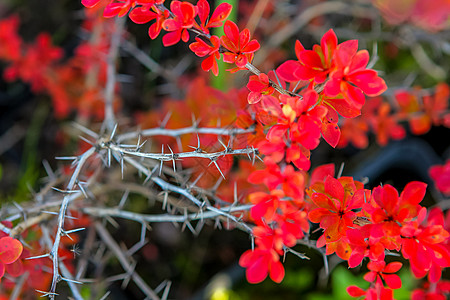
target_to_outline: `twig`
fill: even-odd
[[[110,131],[114,128],[115,120],[113,107],[115,84],[116,86],[116,60],[118,55],[118,51],[121,39],[122,32],[125,22],[125,18],[115,18],[115,29],[111,36],[111,41],[107,59],[107,79],[105,89],[105,118],[103,122],[103,128]]]
[[[102,240],[109,248],[115,255],[126,272],[130,274],[131,277],[136,284],[145,295],[151,299],[156,300],[160,299],[158,296],[144,281],[134,270],[122,251],[122,250],[112,237],[110,234],[102,224],[96,221],[95,227],[99,236]]]

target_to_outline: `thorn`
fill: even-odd
[[[79,136],[79,138],[92,146],[94,146],[94,143],[90,141],[86,138],[82,137],[84,136]]]
[[[177,143],[177,147],[179,148],[179,152],[183,152],[182,144],[181,139],[179,136],[175,136],[177,137],[175,138]]]
[[[220,144],[224,147],[225,151],[226,153],[228,149],[228,148],[222,141],[220,137],[218,140]]]
[[[224,180],[225,179],[226,179],[224,175],[218,165],[216,161],[217,158],[213,159],[211,159],[211,162],[208,166],[212,163],[214,163],[216,167],[220,173]]]
[[[201,146],[199,135],[197,133],[197,147],[191,146],[189,145],[187,146],[195,150],[195,152],[200,153],[206,153],[206,152],[202,150],[200,146]]]
[[[234,189],[233,198],[234,200],[231,206],[230,207],[230,208],[236,205],[237,205],[238,201],[237,192],[237,183],[235,180],[234,185]]]
[[[76,190],[70,191],[64,190],[54,187],[51,188],[54,190],[60,192],[64,194],[69,194],[78,193],[78,191]]]
[[[45,297],[50,296],[52,297],[60,295],[54,292],[47,292],[39,290],[36,289],[35,291],[44,295],[39,296],[41,297]]]
[[[77,179],[76,183],[77,185],[80,189],[86,199],[88,199],[88,196],[85,190],[79,181]]]
[[[99,137],[99,135],[91,130],[85,127],[80,124],[73,122],[72,124],[77,128],[86,134],[87,134],[94,138],[94,139],[98,139]]]
[[[145,241],[146,231],[146,230],[148,226],[149,225],[145,222],[142,222],[141,231],[140,242],[141,242]]]
[[[47,254],[36,256],[25,258],[25,260],[40,259],[38,258],[50,257],[50,253],[47,253]]]
[[[48,161],[44,159],[42,162],[42,163],[47,174],[50,179],[54,179],[55,178],[55,174],[51,168],[51,167]]]
[[[83,284],[82,282],[71,279],[65,278],[66,277],[61,277],[61,280],[68,282],[70,282],[78,284]]]
[[[111,225],[117,229],[121,228],[120,227],[120,226],[112,217],[108,216],[105,217],[105,218]]]
[[[121,171],[121,177],[123,181],[124,175],[124,162],[123,155],[121,152],[120,156],[121,155],[120,159]]]
[[[197,128],[199,124],[201,119],[196,120],[195,116],[192,112],[191,117],[193,126],[192,124],[193,129],[194,128]]]
[[[110,136],[110,140],[113,140],[115,134],[118,126],[117,122],[116,124],[115,124]]]
[[[123,195],[119,203],[118,208],[121,209],[122,209],[125,204],[126,200],[127,201],[129,193],[129,192],[128,188]]]
[[[215,184],[211,189],[213,192],[216,192],[219,186],[222,182],[222,180],[223,182],[222,177],[220,177]]]
[[[163,163],[163,159],[161,159],[160,164],[160,169],[159,176],[161,176],[162,172]],[[162,150],[161,154],[164,155],[164,145],[160,145],[162,146]]]
[[[111,167],[111,149],[108,148],[108,153],[107,151],[108,155],[108,159],[107,166],[110,167]]]
[[[59,157],[55,157],[55,159],[60,160],[76,160],[79,158],[76,156],[61,156]]]
[[[176,172],[175,157],[175,155],[170,146],[169,144],[168,147],[172,155],[173,167],[175,174]]]
[[[170,290],[172,282],[170,281],[168,281],[166,285],[166,288],[165,288],[163,293],[161,297],[161,300],[167,300],[169,292],[170,292]]]
[[[339,169],[337,176],[337,178],[340,178],[342,175],[345,163],[343,162],[342,162]]]
[[[165,127],[167,124],[171,116],[172,112],[170,111],[168,111],[164,118],[162,122],[160,122],[160,127],[161,129],[165,128]]]
[[[74,229],[67,231],[65,231],[65,235],[69,235],[68,234],[80,231],[85,230],[85,228],[76,228],[78,229]]]
[[[220,221],[220,218],[217,217],[215,220],[214,227],[214,229],[222,229],[222,225]]]
[[[164,194],[163,201],[162,209],[165,210],[166,210],[166,208],[168,201],[168,191],[163,191],[162,193]]]
[[[106,295],[104,295],[98,300],[106,300],[109,295],[110,295],[111,291],[108,291],[104,294]]]

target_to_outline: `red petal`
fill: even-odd
[[[362,260],[363,260],[364,256],[362,253],[353,251],[349,259],[348,260],[348,264],[350,268],[354,268],[361,264]]]
[[[329,215],[331,214],[329,210],[323,208],[319,208],[313,210],[308,213],[308,217],[311,222],[316,223],[320,223],[320,222],[324,216]]]
[[[367,50],[360,50],[362,51],[358,51],[353,58],[349,70],[350,68],[350,73],[360,70],[361,70],[365,69],[368,63],[369,59],[369,54]]]
[[[274,261],[276,262],[272,262],[270,270],[270,277],[274,282],[279,283],[282,281],[285,275],[285,271],[283,266],[280,261]]]
[[[251,53],[256,51],[259,50],[260,46],[259,42],[256,40],[251,40],[242,50],[243,53]]]
[[[426,184],[422,182],[415,181],[408,183],[405,187],[400,196],[400,204],[418,205],[423,199],[426,193],[426,190],[427,184]]]
[[[130,13],[129,17],[134,23],[139,24],[143,24],[148,22],[154,19],[156,19],[157,15],[157,14],[142,7],[141,7],[133,9]]]
[[[349,66],[353,57],[356,53],[358,48],[358,41],[356,40],[350,40],[342,43],[338,45],[336,53],[338,60],[338,61],[342,67]]]
[[[168,19],[163,22],[162,27],[167,31],[173,31],[177,30],[181,28],[181,24],[177,21],[173,19]]]
[[[82,0],[81,3],[86,7],[91,8],[98,4],[101,0]],[[0,277],[1,279],[1,275]]]
[[[327,62],[332,59],[335,50],[337,46],[337,42],[338,42],[336,35],[332,29],[329,29],[323,36],[321,40],[321,46],[324,56],[325,63],[329,63]]]
[[[347,292],[350,296],[355,297],[360,297],[365,295],[366,293],[366,291],[356,286],[351,286],[347,287]]]
[[[400,270],[403,264],[400,262],[391,262],[393,263],[389,263],[384,269],[383,272],[386,273],[394,273]]]
[[[285,81],[289,81],[291,82],[299,80],[299,79],[295,74],[296,70],[299,68],[300,64],[299,62],[292,60],[288,60],[280,65],[276,70],[277,75],[283,80]]]
[[[234,44],[235,48],[238,46],[239,42],[239,30],[236,24],[233,22],[229,20],[227,20],[224,25],[224,32],[227,38]],[[224,45],[226,47],[230,50],[234,50],[233,48],[231,49]]]
[[[198,15],[201,22],[201,24],[205,24],[210,12],[210,6],[207,0],[199,0],[196,5],[198,9]]]
[[[322,135],[325,140],[328,144],[334,148],[335,148],[338,143],[340,138],[341,132],[337,123],[325,122],[322,124],[321,131]]]
[[[305,66],[310,67],[318,68],[322,69],[323,67],[322,62],[320,57],[315,51],[309,50],[305,50],[300,53],[300,57],[299,58],[300,62],[304,64]]]
[[[383,278],[388,286],[392,289],[396,289],[401,288],[402,284],[401,280],[399,276],[395,274],[385,274],[384,273]]]
[[[341,183],[336,179],[330,176],[328,176],[325,181],[325,192],[326,192],[334,198],[340,200],[341,202],[343,201],[345,192],[343,187]]]
[[[353,118],[361,114],[361,110],[354,106],[350,103],[344,99],[340,98],[335,98],[337,99],[326,99],[326,103],[328,104],[334,109],[342,116],[346,118]]]
[[[331,211],[335,211],[336,209],[335,205],[334,204],[329,198],[329,197],[321,193],[313,193],[311,198],[314,203],[319,207],[324,208]]]
[[[230,14],[233,6],[227,3],[221,3],[215,10],[212,15],[208,23],[208,27],[220,27],[223,21],[228,18],[229,14]]]
[[[17,260],[20,256],[23,250],[23,246],[22,245],[19,241],[8,236],[9,237],[4,237],[0,239],[0,261],[4,263],[4,264],[8,264],[12,263]]]
[[[168,33],[164,35],[162,40],[164,46],[169,46],[174,45],[179,42],[179,41],[181,37],[181,30],[177,30]]]
[[[362,70],[347,77],[349,81],[353,83],[357,86],[367,95],[372,97],[377,96],[381,94],[388,89],[385,82],[382,78],[377,75],[376,71],[372,70]]]
[[[250,267],[247,268],[246,272],[246,276],[249,283],[253,283],[254,284],[262,282],[267,276],[269,272],[267,262],[268,264],[267,260],[263,259],[263,257],[259,257]]]

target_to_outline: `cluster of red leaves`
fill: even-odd
[[[341,135],[337,147],[345,147],[350,143],[359,148],[365,148],[368,144],[368,134],[370,129],[375,134],[378,144],[384,146],[392,139],[396,140],[404,138],[406,133],[403,123],[408,123],[411,133],[418,135],[425,134],[430,130],[432,126],[444,126],[450,129],[450,116],[449,109],[450,89],[447,83],[440,83],[434,88],[432,92],[416,88],[412,91],[402,90],[395,91],[394,97],[397,102],[393,105],[379,97],[370,98],[361,110],[361,115],[351,119],[343,119],[340,125]]]
[[[181,39],[184,43],[189,41],[189,30],[193,31],[200,35],[195,38],[195,42],[191,43],[189,47],[197,56],[206,58],[201,65],[203,70],[207,71],[212,70],[213,74],[217,76],[219,72],[217,61],[223,56],[223,61],[229,63],[236,64],[235,71],[244,69],[245,65],[252,60],[254,52],[260,48],[259,43],[255,40],[250,38],[250,32],[247,28],[240,32],[236,24],[228,20],[224,23],[224,36],[220,37],[210,34],[210,28],[221,27],[231,12],[232,6],[227,3],[219,4],[210,16],[211,9],[207,0],[198,0],[196,5],[183,1],[171,1],[169,10],[163,6],[164,1],[148,0],[129,0],[125,1],[108,1],[103,13],[104,17],[124,16],[131,10],[129,16],[132,21],[138,24],[144,24],[156,20],[149,28],[149,37],[155,39],[163,29],[167,31],[162,40],[165,47],[177,44]],[[102,0],[83,0],[82,4],[88,7],[97,6]]]
[[[75,55],[69,59],[62,61],[64,53],[62,49],[53,45],[49,34],[43,33],[38,35],[35,42],[30,44],[25,43],[18,34],[19,18],[15,16],[0,21],[0,59],[7,63],[2,77],[9,82],[20,80],[30,85],[33,92],[47,94],[51,97],[55,118],[66,118],[71,112],[76,111],[81,118],[94,118],[99,119],[103,118],[104,104],[102,86],[105,82],[106,58],[108,47],[108,34],[99,35],[98,40],[81,43],[75,50]],[[105,24],[97,19],[87,19],[84,25],[85,29],[90,30],[97,26],[105,30],[113,24]],[[89,83],[85,78],[90,78]],[[115,29],[111,28],[110,32]]]
[[[450,160],[449,160],[444,164],[446,165],[436,165],[431,167],[429,171],[430,176],[431,176],[435,183],[437,188],[441,192],[446,196],[450,196]]]
[[[392,25],[396,25],[407,22],[415,25],[429,31],[437,31],[447,29],[450,27],[448,21],[450,14],[450,2],[446,0],[436,0],[432,2],[425,0],[392,1],[387,0],[372,0],[373,4],[380,10],[385,20]]]
[[[393,299],[393,289],[401,288],[401,279],[394,273],[401,268],[402,264],[398,262],[386,264],[385,259],[385,251],[396,251],[409,261],[411,270],[415,277],[420,278],[427,276],[430,283],[440,282],[442,269],[450,266],[450,248],[448,242],[449,235],[442,212],[439,208],[434,208],[427,214],[426,208],[419,206],[426,192],[426,184],[419,182],[409,182],[399,196],[396,189],[389,185],[379,186],[371,190],[364,189],[363,184],[350,177],[334,178],[334,165],[326,165],[315,169],[308,185],[306,174],[301,171],[296,171],[288,164],[283,170],[269,158],[265,158],[266,168],[252,173],[249,178],[250,183],[266,185],[268,192],[257,192],[249,195],[249,201],[254,204],[249,214],[256,224],[253,231],[256,244],[255,249],[246,251],[241,257],[240,265],[247,268],[246,273],[249,282],[259,282],[265,279],[267,275],[276,282],[280,282],[284,275],[284,270],[279,261],[279,257],[287,247],[294,247],[309,229],[309,222],[318,223],[324,234],[317,240],[317,248],[326,247],[326,255],[335,253],[341,258],[348,261],[349,268],[358,267],[366,257],[371,261],[367,266],[370,272],[363,277],[372,284],[366,291],[358,287],[349,287],[348,291],[351,296],[357,297],[364,296],[368,299]],[[308,186],[304,195],[305,186]]]

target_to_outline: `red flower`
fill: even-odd
[[[375,237],[382,237],[382,241],[388,249],[399,249],[400,245],[400,231],[401,227],[407,221],[417,216],[419,205],[425,194],[426,190],[426,184],[419,182],[410,182],[404,189],[400,197],[396,189],[388,184],[374,188],[372,194],[371,202],[365,205],[364,209],[371,215],[371,219],[373,223],[371,234]]]
[[[202,62],[201,66],[204,71],[212,70],[213,74],[217,76],[219,72],[217,61],[220,57],[219,49],[220,47],[220,39],[216,36],[211,36],[210,41],[211,45],[207,43],[202,39],[196,36],[196,41],[188,46],[197,56],[202,57],[208,55],[208,57]]]
[[[391,274],[396,272],[401,269],[403,263],[397,262],[393,262],[386,265],[385,261],[381,261],[373,262],[375,261],[370,261],[367,266],[370,272],[365,274],[364,279],[369,282],[381,281],[385,282],[388,287],[392,289],[396,289],[400,288],[402,284],[399,276],[395,274]]]
[[[189,34],[187,29],[192,28],[195,22],[194,19],[197,13],[196,9],[191,3],[187,2],[173,1],[170,6],[170,8],[175,18],[165,20],[162,25],[163,29],[171,32],[166,34],[163,38],[163,42],[164,46],[170,46],[176,44],[181,39],[185,42],[187,42],[189,38]]]
[[[226,49],[224,53],[224,62],[231,63],[236,63],[238,68],[243,68],[248,62],[252,60],[255,51],[257,51],[260,47],[259,43],[254,39],[250,41],[250,32],[247,28],[240,32],[237,26],[234,22],[227,20],[224,26],[224,30],[225,36],[222,36],[221,39],[222,44]]]
[[[17,15],[15,15],[0,21],[0,59],[5,60],[11,60],[13,61],[19,59],[21,55],[21,50],[22,40],[19,36],[18,33],[19,19]]]
[[[398,123],[394,116],[390,114],[391,107],[388,103],[382,102],[381,98],[377,97],[369,100],[363,108],[363,114],[367,119],[373,130],[376,134],[376,138],[378,143],[382,146],[386,145],[390,138],[396,140],[404,138],[406,134],[404,127],[398,124]]]
[[[305,50],[302,44],[298,41],[296,41],[295,50],[298,61],[290,60],[285,62],[277,68],[277,72],[283,80],[289,81],[306,80],[313,80],[317,83],[321,83],[325,81],[333,65],[333,57],[337,44],[337,38],[333,30],[331,29],[325,33],[321,40],[321,45],[314,45],[313,50]]]
[[[449,234],[443,227],[443,218],[442,211],[438,212],[436,209],[431,211],[427,223],[421,224],[424,220],[426,216],[426,209],[423,207],[418,216],[416,221],[411,222],[402,227],[401,231],[402,239],[402,253],[405,258],[410,259],[411,267],[414,275],[419,278],[425,276],[429,271],[429,280],[436,283],[441,277],[441,269],[450,266],[450,254],[448,248],[441,243],[447,241]]]
[[[200,20],[200,25],[195,23],[194,26],[197,29],[205,33],[205,34],[209,34],[209,28],[219,27],[222,26],[222,22],[228,17],[232,9],[232,5],[227,3],[223,3],[219,4],[209,19],[210,7],[208,1],[204,0],[199,0],[197,4],[198,16]]]
[[[366,296],[365,300],[366,299],[375,300],[393,300],[393,293],[392,289],[397,289],[401,287],[401,280],[399,276],[395,274],[391,274],[396,272],[402,267],[402,263],[398,262],[394,262],[387,265],[383,260],[379,262],[369,262],[368,267],[371,271],[364,276],[365,281],[372,282],[371,288],[364,290],[356,286],[351,286],[346,289],[349,295],[353,297],[357,297]],[[383,282],[385,282],[389,288],[385,288]]]
[[[155,39],[159,34],[162,28],[163,22],[168,18],[170,14],[168,10],[163,11],[159,10],[156,6],[152,5],[144,5],[144,6],[136,8],[131,11],[129,16],[132,21],[137,24],[143,24],[151,21],[152,20],[156,20],[156,22],[152,24],[149,28],[148,33],[151,39]]]
[[[349,241],[350,246],[352,250],[351,254],[348,260],[348,264],[351,269],[359,265],[364,257],[368,257],[372,261],[377,261],[384,260],[385,254],[385,247],[379,242],[380,238],[375,238],[370,235],[370,224],[362,227],[358,229],[350,229],[346,231],[346,235]]]
[[[254,75],[250,76],[249,81],[247,85],[247,87],[250,91],[247,98],[249,103],[252,104],[258,103],[263,95],[271,95],[274,91],[275,90],[270,83],[269,78],[266,74],[262,73],[258,75]]]
[[[249,195],[249,199],[251,203],[255,204],[251,209],[250,213],[252,218],[256,220],[259,220],[263,218],[268,222],[272,221],[278,207],[278,204],[282,197],[284,197],[284,192],[281,190],[272,190],[269,194],[262,192],[256,192]]]
[[[362,50],[357,52],[358,44],[357,40],[351,40],[340,44],[337,48],[334,55],[334,59],[337,69],[330,74],[330,79],[326,84],[324,92],[331,97],[335,97],[342,94],[347,101],[353,106],[358,109],[362,107],[365,101],[364,93],[369,96],[377,96],[384,92],[387,88],[384,80],[377,75],[376,71],[366,68],[369,58],[368,50]]]
[[[124,1],[120,1],[118,2],[112,1],[106,6],[102,15],[106,18],[110,18],[115,16],[122,17],[126,15],[130,9],[136,6],[136,0],[128,0]]]
[[[313,193],[311,199],[318,208],[311,210],[308,215],[311,222],[320,223],[320,227],[324,229],[324,238],[327,243],[337,241],[346,234],[347,229],[354,226],[353,221],[356,217],[356,213],[351,210],[361,208],[367,193],[358,182],[359,189],[351,177],[343,177],[336,179],[329,176],[325,179],[324,189],[324,193]],[[322,243],[323,239],[317,242]]]
[[[254,251],[248,250],[242,254],[239,261],[239,265],[246,268],[246,278],[249,283],[260,283],[269,275],[271,279],[275,282],[280,283],[284,277],[285,273],[284,268],[279,259],[279,255],[275,250],[271,249],[266,249],[256,248]]]

